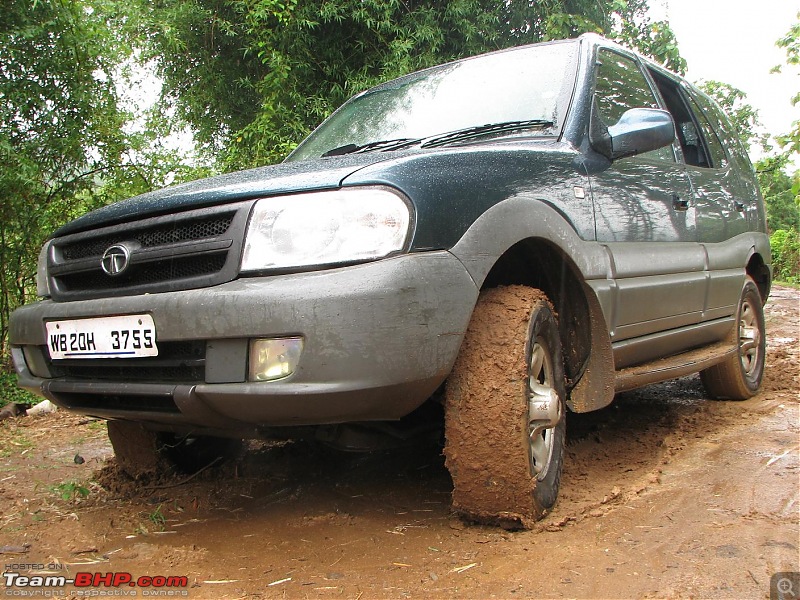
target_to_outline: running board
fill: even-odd
[[[631,390],[639,387],[692,374],[725,361],[730,357],[736,355],[737,348],[728,340],[709,346],[635,366],[622,369],[616,372],[615,383],[615,393]]]

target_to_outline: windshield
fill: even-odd
[[[561,42],[527,47],[516,50],[486,55],[418,72],[371,89],[347,102],[309,136],[286,160],[292,161],[321,157],[327,153],[336,154],[344,147],[362,150],[396,149],[398,145],[388,142],[399,141],[405,147],[416,141],[466,129],[511,122],[537,122],[541,126],[525,130],[525,135],[552,135],[558,131],[574,84],[577,43]]]

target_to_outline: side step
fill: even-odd
[[[688,375],[698,372],[724,361],[737,352],[737,348],[728,340],[709,346],[642,364],[622,369],[616,372],[615,381],[615,393],[631,390],[639,387]]]

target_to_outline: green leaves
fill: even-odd
[[[775,279],[794,284],[800,284],[800,235],[797,228],[791,228],[787,230],[780,229],[775,231],[770,238],[770,244],[773,255],[773,270]]]
[[[787,65],[796,66],[800,65],[800,14],[798,12],[796,21],[785,35],[776,42],[776,45],[786,51],[786,61]],[[797,156],[800,152],[800,120],[793,123],[792,130],[786,134],[777,138],[787,155],[793,155]],[[800,101],[800,91],[792,99],[792,104],[797,105]],[[778,71],[781,67],[777,67],[773,70]]]
[[[798,22],[794,23],[786,34],[776,42],[776,45],[781,48],[785,49],[787,56],[787,64],[794,65],[800,65],[800,12],[797,15]]]
[[[622,44],[635,49],[680,74],[685,74],[687,66],[685,59],[681,56],[674,33],[666,21],[652,22],[648,14],[648,5],[647,0],[617,0],[612,3],[618,17],[613,28],[612,37]]]
[[[162,0],[154,5],[146,0],[135,0],[138,41],[144,45],[146,57],[155,61],[165,84],[161,107],[173,110],[195,130],[198,140],[213,154],[223,171],[279,161],[348,96],[386,79],[462,57],[511,46],[554,38],[573,37],[589,30],[614,35],[669,63],[678,61],[679,55],[669,28],[646,23],[646,0],[510,0],[500,3],[483,0],[315,0]],[[630,34],[635,20],[637,35]],[[651,38],[639,34],[651,31]]]
[[[781,150],[776,155],[760,161],[756,166],[761,187],[767,207],[767,219],[771,232],[770,243],[773,255],[773,270],[776,279],[794,283],[800,283],[800,214],[800,173],[796,169],[796,160],[800,150],[800,122],[794,122],[790,132],[776,137]],[[800,12],[798,19],[790,28],[786,35],[777,41],[778,46],[785,49],[787,58],[786,64],[795,67],[800,64]],[[794,175],[790,176],[787,171],[794,160],[795,165]],[[791,99],[795,105],[800,101],[800,92]]]
[[[95,38],[104,26],[91,4],[43,0],[33,3],[15,0],[5,4],[0,24],[0,54],[5,58],[0,65],[0,149],[3,166],[0,176],[0,288],[0,356],[4,354],[5,333],[9,311],[30,298],[38,247],[51,228],[73,213],[75,196],[93,184],[94,178],[109,165],[117,162],[125,145],[122,129],[126,117],[118,108],[112,77],[113,67],[121,52],[110,32],[103,42]]]
[[[140,193],[162,184],[168,169],[182,173],[179,159],[145,134],[129,133],[127,126],[131,116],[122,106],[116,86],[123,78],[121,65],[132,53],[115,24],[123,5],[117,0],[64,1],[60,0],[9,0],[0,13],[0,133],[0,323],[0,368],[6,360],[6,335],[10,311],[34,298],[36,260],[42,243],[55,228],[91,209],[119,198]]]
[[[72,480],[74,481],[66,481],[56,485],[49,486],[49,491],[65,501],[73,501],[85,498],[89,496],[90,492],[89,488],[84,483]]]

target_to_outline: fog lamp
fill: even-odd
[[[284,378],[293,375],[303,349],[303,338],[298,337],[290,338],[264,339],[251,340],[249,359],[249,381],[270,381]]]

